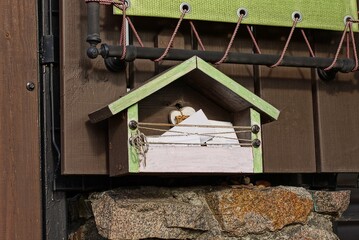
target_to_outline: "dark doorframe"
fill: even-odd
[[[60,131],[59,112],[59,56],[59,45],[58,41],[59,37],[59,0],[41,0],[39,3],[39,30],[40,46],[41,96],[41,110],[40,114],[41,124],[41,142],[42,174],[43,204],[43,240],[63,239],[67,239],[67,224],[66,195],[64,191],[56,191],[55,186],[56,177],[60,175],[60,163],[61,157],[59,147],[59,135]]]

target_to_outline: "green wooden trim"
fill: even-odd
[[[181,77],[185,75],[196,68],[196,57],[192,57],[184,62],[158,75],[151,79],[145,84],[138,88],[131,91],[126,95],[114,102],[108,105],[108,107],[112,113],[114,115],[122,111],[132,105],[135,104],[141,100],[157,91],[171,83]]]
[[[221,22],[237,22],[238,18],[237,11],[240,7],[248,9],[248,15],[243,21],[244,24],[249,24],[271,26],[277,26],[292,27],[292,18],[291,16],[294,11],[300,11],[303,16],[303,21],[298,23],[298,27],[342,31],[344,28],[344,17],[349,15],[356,19],[357,17],[357,5],[356,0],[262,0],[232,0],[228,1],[206,0],[164,0],[158,1],[130,0],[131,6],[126,12],[129,15],[168,18],[179,18],[180,14],[180,4],[184,2],[188,3],[191,7],[191,11],[184,17],[186,19]],[[123,14],[119,9],[114,8],[114,14]],[[357,24],[354,24],[355,30],[357,30]]]
[[[202,71],[212,78],[228,88],[255,107],[272,118],[276,120],[279,116],[279,110],[274,107],[239,84],[218,70],[211,65],[199,58],[197,58],[197,67]]]
[[[132,173],[138,173],[139,171],[140,164],[138,154],[135,148],[131,146],[131,145],[128,141],[128,154],[129,168],[129,172]],[[133,105],[127,109],[127,117],[128,123],[132,120],[138,122],[138,104],[135,104]],[[135,134],[137,130],[131,130],[129,127],[128,129],[128,139]],[[116,146],[119,147],[121,146]]]
[[[256,148],[254,147],[252,147],[253,153],[253,159],[254,173],[262,173],[263,171],[263,167],[262,148],[262,144],[260,146]],[[251,108],[250,110],[251,122],[251,126],[256,125],[260,126],[261,128],[261,122],[260,115],[258,112]],[[261,142],[262,143],[261,131],[260,129],[259,133],[255,134],[256,133],[252,133],[251,136],[252,141],[256,139],[260,140]]]

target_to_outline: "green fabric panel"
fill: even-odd
[[[289,27],[293,25],[292,14],[296,10],[302,13],[303,21],[298,23],[298,28],[309,28],[331,30],[337,30],[339,31],[344,29],[344,20],[345,16],[351,16],[357,20],[357,5],[356,0],[232,0],[226,1],[204,0],[189,0],[185,1],[177,0],[159,0],[155,1],[135,0],[130,0],[130,7],[127,11],[127,15],[140,16],[145,16],[167,18],[179,18],[181,14],[180,9],[180,4],[184,2],[188,3],[191,7],[190,13],[186,14],[185,19],[210,21],[221,22],[238,22],[237,10],[245,7],[248,11],[248,15],[242,22],[246,24],[276,26],[282,26]],[[115,7],[115,14],[121,14],[120,10]],[[358,24],[354,24],[356,29]]]

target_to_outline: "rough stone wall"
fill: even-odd
[[[327,192],[323,191],[308,191],[303,188],[287,187],[269,187],[233,186],[227,187],[166,188],[151,187],[131,188],[122,188],[110,191],[92,194],[87,201],[92,205],[93,217],[88,217],[86,222],[69,235],[69,239],[74,240],[84,239],[89,240],[109,239],[113,240],[136,239],[198,239],[208,240],[271,239],[290,239],[325,240],[338,239],[332,230],[332,221],[343,213],[349,205],[350,191]]]

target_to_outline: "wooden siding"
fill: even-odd
[[[359,78],[358,71],[354,73],[339,73],[334,81],[330,82],[324,82],[320,80],[316,80],[316,92],[315,97],[318,116],[317,115],[318,133],[318,153],[320,160],[318,163],[318,171],[323,172],[359,172],[359,104]],[[337,44],[332,44],[339,42],[342,33],[330,33],[321,31],[316,34],[316,52],[318,56],[327,57],[332,57],[337,49]],[[345,55],[345,46],[342,50],[343,56]]]
[[[62,172],[65,174],[104,174],[108,173],[107,161],[108,156],[107,151],[108,140],[106,123],[98,124],[91,124],[88,119],[88,113],[93,111],[119,98],[122,94],[126,92],[126,73],[112,73],[107,70],[101,57],[95,60],[90,60],[86,55],[86,51],[89,45],[86,43],[87,31],[87,13],[85,1],[64,0],[60,2],[61,8],[61,91],[62,145]],[[111,44],[118,43],[119,38],[118,27],[121,22],[121,16],[112,16],[112,7],[101,6],[100,18],[101,36],[104,42]]]
[[[264,171],[268,173],[273,172],[289,173],[293,172],[316,172],[316,164],[312,94],[311,69],[278,67],[273,69],[262,65],[260,68],[260,96],[265,100],[271,103],[281,111],[279,120],[269,124],[263,125]],[[280,54],[282,50],[289,33],[290,29],[286,28],[278,28],[270,30],[271,34],[270,39],[268,36],[268,28],[261,27],[257,29],[259,41],[263,53],[274,54]],[[304,41],[298,29],[285,55],[294,56],[308,56],[309,54]]]

